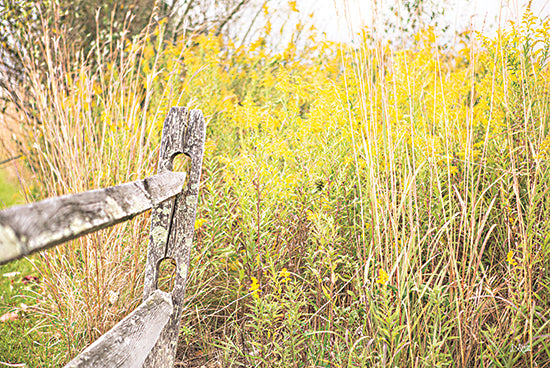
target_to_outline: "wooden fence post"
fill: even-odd
[[[174,363],[179,333],[186,281],[188,273],[190,254],[194,232],[194,227],[204,149],[205,133],[205,122],[202,113],[198,110],[189,111],[185,108],[179,107],[172,107],[164,123],[158,168],[158,174],[173,170],[173,159],[178,154],[184,154],[190,157],[191,161],[186,189],[173,199],[164,202],[154,208],[152,214],[150,240],[145,273],[144,300],[157,289],[159,266],[161,261],[168,258],[174,260],[176,264],[176,270],[173,290],[171,294],[174,308],[171,316],[155,345],[145,362],[144,367],[172,367]]]

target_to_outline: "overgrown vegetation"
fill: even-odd
[[[40,78],[44,84],[47,78],[46,73],[54,55],[48,54],[47,42],[58,42],[65,57],[54,59],[57,66],[63,69],[71,66],[61,63],[74,61],[67,55],[78,56],[86,60],[87,65],[98,70],[101,59],[111,57],[118,52],[115,48],[122,42],[135,39],[145,30],[156,26],[163,21],[166,39],[174,40],[190,33],[203,33],[214,32],[218,35],[227,32],[234,32],[235,24],[244,13],[260,6],[259,0],[183,0],[179,1],[145,0],[119,0],[115,1],[79,0],[47,0],[39,2],[24,0],[16,0],[0,4],[0,86],[2,90],[0,100],[7,100],[21,109],[33,109],[35,95],[28,91],[30,81],[25,69],[31,61],[35,68],[33,78]],[[4,113],[7,105],[3,104]]]
[[[536,367],[550,366],[550,284],[548,203],[550,142],[548,134],[550,23],[527,12],[523,19],[492,39],[470,32],[456,49],[441,46],[433,29],[423,28],[408,47],[391,46],[367,28],[356,47],[331,43],[309,30],[298,49],[294,38],[280,53],[266,47],[271,28],[269,21],[252,44],[238,47],[231,40],[211,33],[166,40],[162,21],[152,32],[134,40],[124,40],[93,69],[84,58],[65,54],[63,48],[45,38],[50,58],[47,81],[36,79],[32,64],[26,69],[34,98],[39,102],[25,118],[28,134],[18,142],[44,196],[96,188],[153,174],[163,118],[172,104],[202,109],[208,120],[206,153],[179,358],[189,366],[217,362],[223,366],[298,367]],[[57,336],[72,357],[134,307],[140,298],[148,219],[143,218],[45,253],[33,263],[44,281],[42,308],[52,336]]]

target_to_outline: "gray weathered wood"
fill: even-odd
[[[175,155],[181,153],[185,154],[191,158],[188,181],[186,190],[173,200],[165,202],[153,210],[152,216],[150,242],[146,267],[144,294],[145,299],[157,288],[159,263],[166,258],[170,258],[176,261],[176,271],[172,296],[174,304],[174,310],[170,319],[163,330],[157,343],[146,360],[144,367],[173,367],[177,345],[185,288],[189,265],[190,254],[194,233],[194,227],[204,149],[205,133],[205,122],[202,113],[197,110],[188,111],[184,108],[171,108],[164,125],[158,173],[172,170],[172,161]]]
[[[151,218],[150,240],[148,250],[148,254],[145,271],[144,292],[144,299],[146,299],[153,291],[157,289],[158,273],[158,268],[161,260],[165,258],[170,230],[172,215],[175,203],[175,197],[153,208]],[[178,154],[182,154],[184,150],[183,135],[186,128],[187,118],[186,120],[187,108],[173,108],[170,109],[164,123],[158,165],[158,174],[167,173],[173,171],[173,160]]]
[[[117,367],[124,368],[141,368],[147,356],[155,344],[162,330],[172,314],[173,308],[171,297],[168,293],[157,290],[135,310],[102,336],[64,367],[67,368],[113,368]]]
[[[141,180],[108,188],[47,199],[43,201],[27,205],[13,207],[0,212],[0,265],[22,257],[34,252],[56,245],[97,230],[129,219],[173,197],[182,191],[186,174],[166,171],[158,175]]]

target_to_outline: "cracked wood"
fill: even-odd
[[[151,231],[145,275],[144,298],[157,288],[158,274],[158,266],[163,259],[170,258],[176,262],[176,270],[172,293],[174,305],[174,310],[151,353],[143,365],[148,368],[173,367],[177,346],[191,249],[194,233],[194,227],[198,197],[206,131],[206,125],[202,112],[179,107],[173,107],[165,120],[161,145],[158,173],[172,170],[174,156],[181,153],[191,158],[187,188],[172,200],[168,201],[157,207],[152,211]]]
[[[165,172],[164,173],[141,180],[107,188],[47,199],[43,201],[27,205],[13,207],[0,212],[0,265],[30,254],[112,225],[125,221],[175,196],[181,192],[185,181],[186,173]]]

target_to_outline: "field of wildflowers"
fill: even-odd
[[[491,39],[470,31],[455,48],[439,44],[437,32],[427,27],[401,48],[372,36],[366,28],[361,43],[351,46],[329,42],[310,29],[299,48],[294,40],[277,52],[268,47],[269,23],[251,44],[239,46],[219,35],[201,34],[175,40],[164,39],[162,23],[141,38],[96,50],[101,68],[94,70],[82,57],[65,55],[60,44],[45,42],[51,55],[47,85],[34,79],[35,113],[24,118],[28,133],[17,141],[37,179],[29,190],[37,196],[60,194],[136,179],[154,172],[161,125],[169,106],[179,105],[202,109],[208,121],[206,150],[190,275],[178,358],[184,366],[315,367],[550,367],[550,175],[549,94],[550,20],[539,19],[527,12],[523,19]],[[69,353],[56,363],[63,363],[123,317],[140,300],[148,218],[142,218],[50,251],[32,261],[45,281],[37,309],[43,312],[47,329]]]

